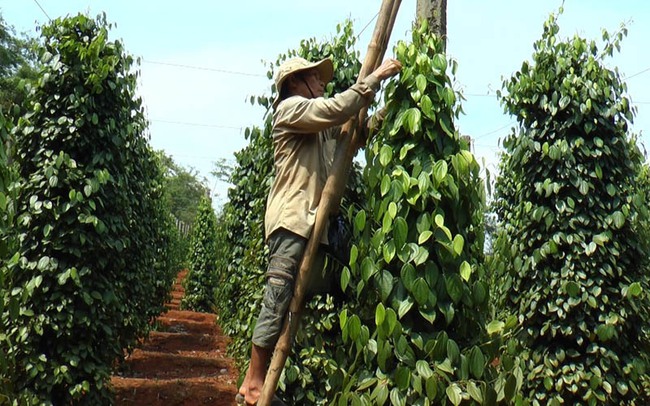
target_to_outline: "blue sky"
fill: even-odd
[[[210,177],[213,162],[221,158],[233,160],[233,153],[246,145],[243,128],[261,124],[264,111],[245,102],[250,95],[269,94],[271,82],[266,76],[266,68],[262,61],[274,61],[278,54],[297,46],[302,38],[326,39],[334,34],[336,24],[350,17],[359,36],[358,49],[363,57],[374,26],[373,20],[380,6],[380,0],[331,0],[327,1],[265,0],[242,0],[234,2],[187,0],[183,1],[67,0],[1,0],[0,9],[5,20],[19,31],[35,35],[35,27],[51,18],[82,12],[94,16],[105,11],[108,21],[116,24],[110,39],[122,39],[131,55],[142,57],[140,90],[150,121],[151,145],[164,150],[182,165],[193,168],[206,178],[215,195],[215,205],[225,202],[227,186]],[[448,2],[448,54],[458,62],[456,87],[463,90],[467,99],[463,104],[465,114],[457,123],[459,130],[475,139],[475,154],[492,173],[496,172],[500,142],[514,124],[513,118],[505,115],[495,95],[505,77],[510,77],[532,54],[534,41],[541,36],[543,22],[561,6],[561,1],[541,0],[529,2],[510,0],[453,0]],[[638,109],[633,131],[641,134],[644,145],[650,145],[650,53],[646,47],[650,35],[650,3],[645,0],[564,0],[564,13],[560,18],[561,37],[571,37],[576,33],[589,39],[600,39],[602,28],[615,32],[625,22],[630,32],[623,42],[621,52],[608,61],[610,68],[617,67],[626,80],[632,101]],[[403,0],[391,41],[410,38],[409,30],[415,15],[415,0]]]

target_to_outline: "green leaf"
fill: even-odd
[[[380,405],[384,405],[388,398],[389,394],[389,387],[381,382],[378,382],[377,387],[373,393],[372,397],[373,395],[375,398],[375,403],[373,404]]]
[[[383,257],[385,263],[388,264],[395,258],[396,252],[396,248],[394,240],[389,241],[383,245],[382,249]]]
[[[565,285],[565,289],[568,294],[573,297],[577,297],[580,293],[580,287],[576,282],[570,281]]]
[[[478,305],[485,303],[487,299],[488,294],[488,290],[486,285],[484,282],[479,280],[474,283],[473,290],[473,296],[474,302]]]
[[[392,161],[393,155],[393,151],[391,147],[387,145],[383,145],[381,148],[380,153],[380,164],[385,167],[386,166]]]
[[[486,365],[486,361],[485,357],[479,347],[475,346],[471,350],[469,358],[470,366],[470,371],[475,378],[481,379]]]
[[[463,293],[463,283],[459,275],[455,274],[451,274],[453,275],[445,276],[445,283],[447,292],[454,303],[458,303],[462,297]]]
[[[460,274],[462,278],[466,281],[469,281],[470,277],[471,277],[472,271],[470,264],[466,261],[463,261],[463,262],[460,267]]]
[[[394,234],[395,242],[396,246],[400,247],[405,244],[407,239],[408,233],[408,225],[403,217],[397,217],[394,222]]]
[[[399,388],[393,388],[390,393],[390,397],[392,405],[395,406],[406,406],[404,397],[398,389]]]
[[[443,116],[442,115],[439,119],[439,124],[444,132],[445,132],[448,136],[453,137],[453,132],[451,129],[450,124],[447,118]]]
[[[454,252],[457,256],[461,255],[463,250],[464,244],[464,238],[459,234],[458,234],[454,237],[452,245]]]
[[[389,204],[388,208],[388,212],[390,216],[394,219],[396,217],[397,211],[397,206],[394,201],[393,203],[392,200]]]
[[[422,277],[418,277],[413,284],[412,291],[415,299],[417,303],[421,305],[426,304],[428,299],[430,290],[428,285]]]
[[[391,184],[391,180],[389,176],[390,175],[385,174],[382,178],[381,182],[380,191],[382,196],[384,196],[389,192]]]
[[[369,281],[371,277],[377,273],[377,267],[375,263],[373,262],[371,258],[367,257],[366,257],[362,260],[361,267],[361,275],[363,279],[365,282]]]
[[[358,231],[363,231],[365,227],[366,221],[366,213],[363,209],[356,213],[355,220],[355,226]]]
[[[348,286],[349,286],[349,282],[351,277],[350,271],[348,267],[344,267],[341,274],[341,287],[342,291],[346,291]]]
[[[514,374],[512,374],[507,377],[504,389],[505,398],[509,400],[513,399],[516,393],[517,385],[517,380]]]
[[[643,291],[643,290],[639,282],[635,282],[631,284],[630,284],[626,292],[627,294],[623,296],[632,297],[636,297],[640,296]]]
[[[625,223],[625,218],[624,214],[620,211],[616,211],[616,212],[612,214],[612,220],[615,227],[619,229],[622,228]]]
[[[430,97],[426,94],[422,94],[424,95],[420,98],[420,109],[422,113],[423,114],[431,120],[435,121],[436,119],[435,112],[433,108],[433,104]]]
[[[453,374],[454,370],[449,359],[446,359],[441,363],[436,364],[436,368],[443,372],[445,372],[449,374]]]
[[[560,99],[559,104],[559,109],[561,110],[565,109],[568,104],[569,104],[571,99],[570,99],[569,95],[565,95]]]
[[[41,271],[46,270],[47,268],[50,264],[51,259],[47,256],[44,256],[40,258],[37,265],[37,269]]]
[[[442,215],[438,214],[437,213],[434,217],[434,221],[437,226],[439,227],[443,227],[444,225],[444,218]]]
[[[467,384],[467,391],[472,399],[479,403],[479,404],[483,404],[484,400],[483,394],[482,393],[474,381],[469,381]]]
[[[452,384],[446,388],[446,392],[447,396],[451,402],[454,406],[459,406],[462,401],[462,389],[455,383]]]
[[[426,89],[427,81],[426,77],[422,74],[418,74],[415,79],[416,81],[416,86],[418,90],[421,94],[424,94]]]
[[[438,379],[436,376],[432,376],[426,379],[425,388],[428,399],[432,399],[432,400],[437,398],[438,390]]]
[[[361,323],[359,318],[355,315],[351,316],[353,317],[350,317],[346,326],[348,331],[349,336],[352,340],[356,340],[359,336],[361,332]]]
[[[614,326],[606,324],[600,324],[596,329],[596,333],[601,341],[605,342],[610,340],[614,337],[615,333],[615,329]]]
[[[411,380],[411,372],[409,368],[403,367],[398,367],[395,376],[395,380],[397,387],[401,390],[406,390],[410,386]]]
[[[405,128],[409,133],[414,134],[418,133],[420,129],[421,121],[421,113],[418,109],[413,107],[408,109],[404,114],[404,124]]]
[[[600,233],[602,234],[598,234],[593,237],[593,242],[601,246],[604,246],[606,242],[608,242],[610,238],[608,234],[609,233]]]
[[[553,381],[550,377],[546,376],[543,382],[545,387],[547,391],[550,391],[553,387]]]
[[[445,179],[447,175],[448,171],[448,167],[447,163],[443,160],[438,160],[434,165],[434,176],[435,180],[439,183],[442,183]]]
[[[491,335],[497,334],[502,332],[504,327],[505,327],[505,323],[501,321],[497,320],[493,320],[487,325],[486,329],[488,334]]]
[[[383,270],[377,274],[377,283],[379,290],[380,296],[383,301],[387,300],[393,288],[393,277],[391,273],[387,270]]]
[[[423,247],[419,246],[415,246],[415,253],[412,259],[416,266],[422,264],[426,262],[429,256],[429,251]]]
[[[428,230],[421,232],[418,238],[418,244],[422,244],[429,240],[433,234],[433,232],[429,230]]]
[[[51,224],[46,224],[43,229],[43,235],[44,237],[48,237],[50,234],[53,228]]]
[[[375,322],[377,326],[379,326],[384,322],[386,313],[386,309],[382,303],[380,303],[376,306],[375,315]]]
[[[432,376],[433,376],[433,371],[429,365],[427,361],[422,360],[418,360],[416,363],[416,370],[419,376],[420,376],[425,379],[427,379]]]
[[[414,303],[412,298],[409,295],[408,297],[401,301],[399,301],[398,310],[397,315],[399,319],[402,319],[411,309]]]
[[[433,66],[438,70],[442,72],[445,72],[447,68],[447,61],[444,55],[445,54],[435,54],[433,58]]]
[[[618,381],[616,384],[617,391],[622,395],[624,396],[628,393],[629,389],[629,388],[626,382],[624,381]]]

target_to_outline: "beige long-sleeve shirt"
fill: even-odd
[[[370,103],[379,87],[379,80],[371,75],[347,90],[327,99],[321,98],[308,99],[301,96],[292,96],[281,102],[274,113],[272,134],[274,149],[275,178],[268,197],[265,218],[265,233],[267,238],[277,229],[284,228],[308,239],[313,228],[322,191],[332,166],[337,138],[340,132],[340,126]],[[327,243],[326,234],[321,242]]]

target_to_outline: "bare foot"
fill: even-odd
[[[255,405],[260,396],[266,375],[266,369],[272,353],[272,350],[267,349],[253,345],[252,348],[250,365],[243,382],[238,391],[245,399],[246,405]]]

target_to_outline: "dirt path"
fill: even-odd
[[[157,319],[158,328],[150,336],[126,361],[123,371],[111,379],[116,395],[116,405],[147,406],[151,405],[184,406],[209,405],[214,406],[235,406],[236,382],[238,374],[233,361],[225,355],[228,340],[215,323],[215,314],[179,310],[180,300],[183,294],[181,283],[187,272],[181,272],[176,281],[173,292],[173,300],[167,306],[170,310]]]

